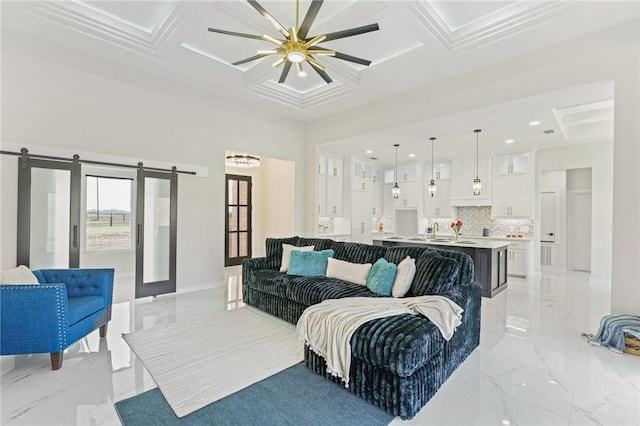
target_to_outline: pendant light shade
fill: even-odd
[[[473,182],[473,196],[477,196],[481,194],[481,181],[478,174],[478,165],[479,147],[478,142],[479,134],[481,131],[481,129],[477,129],[473,131],[476,135],[476,177]]]
[[[436,195],[437,189],[436,184],[434,178],[434,144],[436,139],[435,137],[431,137],[430,139],[431,143],[431,168],[432,174],[430,183],[428,186],[428,191],[432,198]]]
[[[396,151],[395,168],[394,175],[395,183],[392,189],[392,194],[394,199],[398,199],[400,195],[400,188],[397,181],[397,160],[398,150],[399,144],[394,144],[394,146]]]

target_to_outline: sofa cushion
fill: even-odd
[[[360,264],[331,258],[328,261],[326,276],[330,278],[336,278],[361,285],[366,286],[367,282],[367,278],[371,270],[372,264],[370,263]]]
[[[351,338],[352,357],[382,368],[402,377],[410,376],[434,356],[441,356],[445,341],[438,329],[430,320],[418,315],[404,314],[369,321],[358,328]]]
[[[355,263],[369,263],[374,264],[379,258],[383,257],[386,251],[386,247],[369,245],[360,243],[348,242],[335,242],[332,246],[335,252],[334,257],[337,259]]]
[[[411,288],[413,294],[417,296],[432,294],[442,294],[451,288],[456,281],[459,271],[459,264],[455,259],[448,257],[444,257],[436,252],[428,251],[420,256],[416,261],[416,273]]]
[[[437,253],[445,257],[453,259],[457,261],[459,265],[459,272],[455,283],[459,285],[467,284],[473,281],[474,277],[474,265],[473,261],[470,256],[464,253],[450,250],[436,249]]]
[[[426,251],[432,251],[431,248],[424,247],[402,246],[395,246],[391,247],[388,247],[384,257],[388,261],[398,265],[408,256],[414,259],[418,258]]]
[[[392,297],[402,297],[406,295],[411,287],[416,272],[415,259],[408,256],[398,264],[395,278],[392,287]]]
[[[327,250],[317,251],[292,251],[290,264],[288,272],[289,275],[312,276],[325,276],[327,269],[327,261],[335,254],[331,248]]]
[[[299,237],[295,235],[294,237],[284,238],[267,238],[265,242],[265,250],[267,262],[267,269],[279,270],[281,263],[283,249],[282,244],[298,245],[297,244]]]
[[[396,265],[387,261],[383,258],[379,258],[372,267],[368,277],[366,279],[366,286],[373,292],[385,296],[390,296],[392,292],[392,289],[396,275],[397,269]]]
[[[327,299],[335,299],[349,297],[376,297],[377,295],[369,290],[364,286],[335,278],[321,277],[291,277],[293,278],[285,289],[285,297],[306,306],[317,304]]]
[[[313,245],[309,246],[297,246],[286,244],[282,244],[283,251],[282,252],[282,256],[281,263],[279,271],[282,272],[287,272],[289,268],[291,253],[293,250],[304,251],[313,251],[315,247]]]
[[[69,321],[70,326],[75,324],[85,318],[105,308],[106,307],[104,298],[100,296],[80,296],[78,297],[72,297],[68,299]]]
[[[299,237],[297,245],[300,246],[314,246],[316,251],[319,251],[327,249],[331,249],[334,241],[330,239],[316,238],[311,238]]]
[[[31,270],[27,267],[23,265],[18,266],[18,267],[0,272],[0,284],[19,285],[27,285],[40,284],[37,278]]]

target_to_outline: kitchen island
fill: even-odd
[[[485,240],[464,240],[456,241],[446,238],[438,238],[432,239],[420,237],[408,237],[392,236],[373,239],[373,245],[392,246],[420,246],[431,245],[450,250],[463,252],[471,257],[474,263],[474,280],[482,285],[482,296],[491,298],[507,288],[507,253],[508,241]]]

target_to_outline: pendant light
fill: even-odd
[[[396,152],[396,153],[394,179],[395,177],[395,183],[392,189],[392,194],[394,199],[398,199],[400,195],[400,188],[397,181],[397,162],[398,150],[399,144],[394,144],[394,145]]]
[[[436,194],[437,190],[436,184],[434,180],[434,144],[436,139],[435,137],[431,137],[430,139],[431,143],[431,168],[432,174],[430,183],[428,186],[428,191],[433,198]]]
[[[473,182],[473,195],[476,196],[480,195],[481,191],[481,180],[479,179],[478,172],[478,142],[479,134],[481,131],[481,129],[477,129],[473,131],[476,135],[476,177]]]

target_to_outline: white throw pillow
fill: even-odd
[[[366,286],[366,281],[372,267],[372,263],[361,264],[353,263],[332,258],[329,258],[327,267],[326,276],[332,278],[336,278],[355,283],[361,285]]]
[[[282,244],[283,250],[282,254],[280,272],[287,272],[289,267],[291,255],[291,251],[295,250],[304,251],[313,251],[315,246],[309,246],[299,247],[292,245],[286,244]]]
[[[26,285],[39,284],[39,283],[36,277],[29,268],[23,265],[21,265],[16,268],[8,270],[2,271],[0,274],[0,284],[15,285],[19,285],[23,284]]]
[[[408,255],[397,267],[396,277],[395,278],[392,289],[392,296],[398,298],[404,296],[409,290],[416,272],[415,259],[411,258]]]

